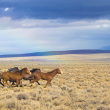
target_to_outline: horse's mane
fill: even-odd
[[[41,70],[37,68],[35,70],[34,68],[31,70],[29,71],[32,72],[32,73],[36,71],[37,70]]]
[[[15,72],[19,71],[18,67],[16,67],[8,69],[7,73],[8,72]]]

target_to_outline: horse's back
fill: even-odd
[[[46,80],[50,79],[51,78],[51,74],[49,73],[41,73],[41,79]]]
[[[6,78],[7,79],[8,78],[12,80],[14,80],[19,79],[20,75],[17,71],[16,73],[14,72],[4,72],[2,76],[4,80]]]

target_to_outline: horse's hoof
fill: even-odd
[[[46,86],[43,86],[43,88],[46,88]]]
[[[17,87],[24,87],[22,85],[18,85]]]
[[[32,87],[32,84],[30,84],[29,87]]]
[[[13,87],[18,87],[15,85],[13,85]]]
[[[3,89],[8,89],[8,87],[4,86]]]

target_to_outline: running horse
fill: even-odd
[[[37,68],[35,70],[34,67],[31,71],[30,69],[31,75],[25,74],[23,78],[25,80],[30,80],[30,84],[32,79],[33,81],[36,77],[36,73],[37,74],[41,73],[41,70]],[[36,82],[40,85],[40,84],[37,80]]]
[[[7,82],[8,80],[12,82],[16,82],[16,84],[12,86],[17,86],[19,83],[20,81],[20,85],[21,87],[23,77],[25,73],[26,75],[26,73],[30,74],[30,72],[27,68],[23,68],[22,70],[15,72],[3,72],[2,76],[3,82],[4,87],[5,85],[5,81],[6,83],[10,88],[10,86]]]
[[[41,72],[42,73],[33,74],[35,75],[35,79],[30,82],[33,83],[40,80],[40,79],[47,80],[47,81],[46,85],[42,86],[45,87],[49,84],[52,86],[51,82],[53,78],[54,78],[56,74],[63,74],[62,70],[61,72],[59,68],[58,68],[56,69],[55,69],[50,72],[45,73]]]

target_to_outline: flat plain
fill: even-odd
[[[38,82],[42,85],[38,85],[35,81],[31,87],[29,85],[29,81],[27,81],[23,80],[22,87],[4,87],[0,84],[0,110],[110,110],[110,54],[69,54],[67,55],[44,56],[28,57],[24,57],[4,58],[0,58],[0,71],[4,72],[11,68],[16,67],[20,69],[26,67],[30,70],[34,68],[40,68],[42,72],[48,72],[53,70],[54,69],[59,68],[62,72],[63,70],[63,74],[57,74],[52,81],[52,86],[49,85],[45,88],[42,86],[46,84],[46,80],[41,80]],[[10,81],[8,83],[11,85]]]

